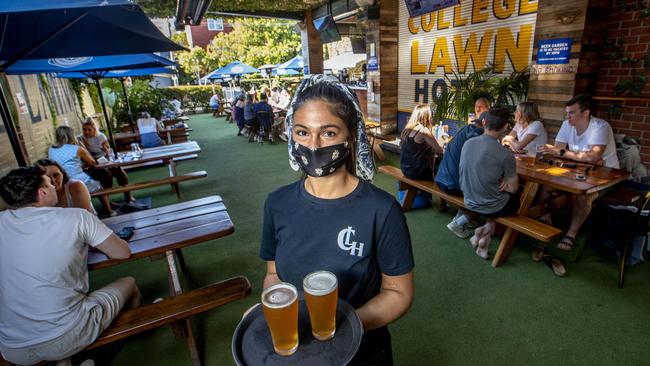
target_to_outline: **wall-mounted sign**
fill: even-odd
[[[378,59],[376,56],[372,56],[368,58],[367,70],[370,71],[377,71],[379,70]]]
[[[538,47],[537,58],[536,62],[538,65],[559,64],[568,64],[570,59],[570,55],[572,43],[572,38],[561,38],[562,39],[539,40]]]
[[[404,0],[407,8],[409,12],[410,17],[414,17],[433,12],[446,7],[454,6],[459,4],[459,0]]]
[[[550,74],[571,73],[576,73],[576,67],[569,65],[533,65],[531,69],[531,74]]]
[[[538,0],[463,0],[457,5],[421,15],[417,17],[411,17],[405,2],[399,0],[398,41],[398,112],[410,113],[415,105],[422,103],[435,103],[442,94],[449,88],[449,84],[457,82],[456,77],[465,78],[475,72],[493,65],[495,74],[506,77],[516,70],[523,70],[530,66],[533,54],[534,39]]]

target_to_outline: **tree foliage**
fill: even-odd
[[[301,47],[300,35],[295,32],[293,27],[294,22],[272,19],[243,18],[227,19],[233,26],[233,31],[229,33],[221,33],[204,49],[196,46],[189,51],[175,53],[184,75],[180,75],[181,82],[189,80],[196,81],[197,75],[203,76],[216,69],[237,60],[256,67],[269,63],[277,63],[287,61],[298,53]],[[177,34],[172,38],[178,42],[182,42],[183,34]]]

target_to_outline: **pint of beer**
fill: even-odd
[[[303,280],[304,296],[308,309],[311,322],[313,336],[318,340],[324,341],[333,338],[336,328],[336,308],[338,297],[337,277],[329,271],[316,271],[307,275]]]
[[[288,283],[281,282],[264,290],[261,296],[265,317],[272,336],[272,340],[275,352],[280,355],[287,356],[295,353],[298,347],[298,306],[297,291],[295,287]]]

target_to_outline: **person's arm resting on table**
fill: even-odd
[[[125,259],[131,257],[131,251],[127,243],[115,235],[110,228],[109,228],[94,215],[84,210],[78,210],[81,214],[79,217],[79,228],[85,242],[90,246],[100,251],[112,259]]]
[[[126,241],[122,240],[113,233],[101,243],[94,247],[98,250],[105,254],[112,259],[126,259],[131,257],[131,251]]]
[[[364,330],[366,331],[382,327],[387,325],[398,319],[407,312],[411,305],[413,300],[414,289],[413,280],[413,271],[406,274],[395,276],[389,276],[382,273],[382,279],[381,292],[370,300],[364,305],[357,309],[357,313],[363,325]]]
[[[588,151],[575,152],[567,149],[567,143],[561,142],[556,141],[554,145],[546,145],[546,151],[559,156],[562,149],[566,151],[560,156],[573,160],[593,163],[597,163],[601,161],[603,157],[606,147],[606,145],[591,145],[591,149]]]

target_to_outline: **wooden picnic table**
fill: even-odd
[[[132,132],[134,131],[127,131],[125,132],[119,132],[113,134],[113,139],[116,141],[130,140],[135,141],[139,141],[140,137],[140,132],[138,131]],[[158,129],[158,133],[164,133],[166,136],[167,143],[170,144],[172,143],[172,133],[177,129],[171,128]]]
[[[182,254],[181,249],[200,243],[229,235],[234,232],[234,226],[220,196],[211,196],[194,200],[109,218],[101,220],[116,233],[126,226],[135,226],[134,234],[128,241],[132,254],[131,258],[120,260],[110,259],[102,253],[96,250],[89,250],[87,262],[89,269],[93,270],[103,268],[146,257],[153,259],[164,257],[167,262],[167,267],[170,296],[174,297],[183,293],[175,257],[178,259],[181,271],[186,272],[185,261]],[[176,323],[175,328],[186,342],[194,365],[201,365],[200,359],[191,327],[191,322],[187,318]]]
[[[143,148],[142,157],[135,159],[130,151],[125,156],[125,157],[119,160],[110,161],[105,163],[97,164],[95,168],[102,169],[117,167],[124,167],[156,161],[161,161],[169,166],[169,172],[172,177],[177,175],[175,158],[191,155],[199,153],[201,149],[197,142],[193,141],[189,141],[187,142],[162,146],[151,148]]]
[[[518,214],[528,216],[540,185],[546,185],[561,191],[579,195],[584,195],[599,192],[620,183],[629,178],[629,173],[623,170],[604,167],[597,167],[595,171],[589,171],[584,181],[576,180],[576,174],[584,174],[584,168],[579,165],[575,168],[570,168],[553,166],[544,161],[535,160],[525,157],[517,157],[516,160],[518,176],[525,184],[522,194]],[[509,254],[519,233],[511,228],[507,228],[492,262],[492,266],[496,267],[506,261]]]

